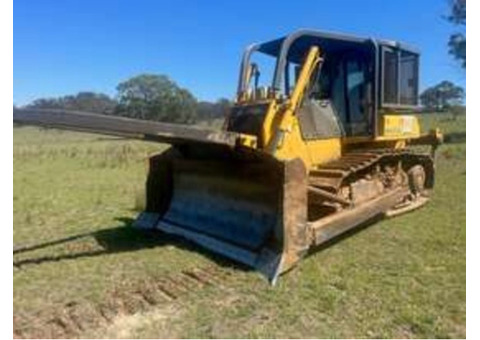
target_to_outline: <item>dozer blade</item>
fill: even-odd
[[[300,160],[282,162],[263,154],[250,154],[248,158],[235,154],[227,157],[218,155],[214,158],[197,158],[171,157],[167,154],[151,160],[151,169],[147,189],[147,210],[137,218],[135,225],[142,228],[156,228],[168,233],[180,235],[218,253],[252,267],[266,275],[274,283],[278,275],[293,266],[307,250],[308,246],[306,233],[307,185],[306,169]]]
[[[307,179],[306,170],[301,160],[280,161],[257,150],[246,150],[236,146],[239,134],[231,132],[204,130],[182,125],[170,124],[74,111],[47,109],[14,109],[13,116],[14,123],[49,127],[133,138],[172,144],[172,148],[150,159],[150,169],[147,181],[147,209],[136,219],[135,226],[143,228],[156,228],[166,232],[183,236],[212,250],[257,269],[274,282],[279,274],[291,268],[308,249],[307,234]]]

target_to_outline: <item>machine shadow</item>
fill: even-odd
[[[198,253],[213,261],[217,264],[222,266],[250,272],[251,268],[211,252],[183,238],[156,230],[143,230],[132,227],[134,219],[125,217],[115,218],[122,224],[111,228],[89,233],[83,233],[36,244],[21,246],[14,246],[13,256],[33,251],[61,245],[68,245],[69,243],[88,238],[94,238],[100,248],[55,255],[44,255],[28,257],[24,257],[13,261],[13,266],[18,269],[28,265],[38,264],[92,257],[111,254],[136,251],[144,249],[168,246],[173,246],[177,248]]]
[[[59,245],[63,245],[86,238],[93,237],[101,249],[94,249],[57,255],[45,255],[22,258],[13,261],[13,266],[21,270],[22,266],[55,262],[65,260],[71,260],[119,253],[136,251],[144,249],[168,246],[172,246],[184,250],[198,253],[219,265],[225,267],[246,272],[254,270],[247,266],[210,251],[184,238],[175,235],[171,235],[157,230],[143,230],[132,227],[133,219],[125,217],[116,218],[121,224],[115,227],[94,232],[88,233],[84,233],[41,243],[19,247],[14,247],[13,253],[14,255],[51,247]],[[338,243],[357,234],[383,218],[381,216],[377,216],[344,233],[339,235],[323,244],[310,249],[306,256],[309,257]]]

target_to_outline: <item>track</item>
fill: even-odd
[[[433,159],[431,155],[417,152],[406,149],[401,150],[393,149],[371,149],[346,153],[341,158],[325,164],[309,172],[309,212],[311,220],[315,220],[347,208],[353,208],[358,204],[364,203],[377,198],[382,195],[387,195],[390,190],[403,187],[407,188],[412,186],[412,176],[409,172],[414,166],[420,166],[425,172],[423,196],[425,196],[433,185],[434,171]],[[402,202],[399,207],[388,210],[387,215],[394,216],[417,208],[425,204],[429,198],[416,196],[414,200]]]
[[[383,149],[371,149],[346,153],[342,157],[338,159],[320,166],[318,169],[312,170],[309,174],[309,184],[316,187],[335,192],[339,189],[341,185],[354,176],[362,175],[366,173],[365,171],[372,168],[375,165],[387,160],[404,161],[410,162],[431,163],[433,168],[433,161],[430,155],[422,153],[417,153],[411,150]]]

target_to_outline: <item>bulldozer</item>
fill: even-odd
[[[221,131],[201,129],[189,126],[62,110],[14,109],[13,121],[19,123],[122,136],[170,144],[171,148],[150,158],[146,186],[146,207],[133,223],[136,228],[155,229],[186,238],[205,248],[253,268],[266,276],[274,284],[280,275],[291,269],[312,249],[360,225],[379,217],[397,215],[423,206],[429,199],[434,183],[434,157],[436,149],[443,139],[438,128],[422,134],[418,118],[413,114],[418,107],[419,71],[420,52],[415,48],[400,42],[313,30],[299,30],[281,38],[248,46],[242,56],[236,97]]]

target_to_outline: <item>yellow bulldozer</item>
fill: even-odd
[[[14,122],[131,137],[172,144],[168,150],[150,158],[146,189],[146,210],[139,215],[134,224],[137,228],[154,229],[182,236],[211,250],[252,267],[264,274],[273,284],[280,275],[294,266],[310,249],[378,216],[395,215],[418,208],[427,202],[434,183],[434,152],[442,137],[438,129],[422,135],[418,119],[411,114],[418,106],[419,53],[415,48],[399,42],[311,30],[300,30],[282,38],[249,46],[242,56],[236,100],[225,121],[222,131],[204,130],[193,127],[60,110],[14,109]],[[428,150],[415,145],[427,145]]]

